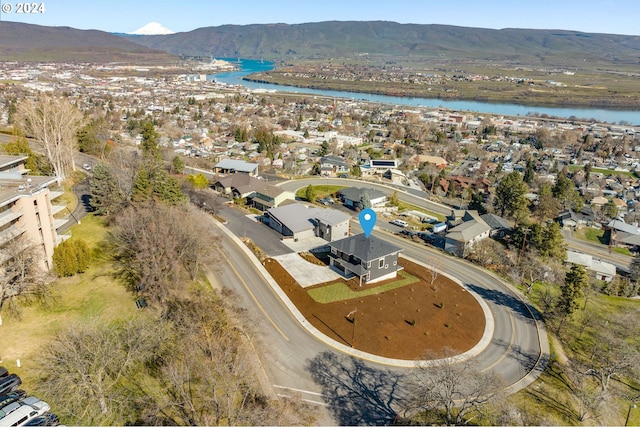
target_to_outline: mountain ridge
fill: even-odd
[[[175,62],[177,58],[172,54],[162,51],[154,50],[125,38],[98,30],[82,30],[64,26],[58,27],[44,26],[6,21],[0,21],[0,57],[4,61],[61,62],[124,62],[135,61],[149,63],[164,63]]]
[[[640,61],[640,36],[591,33],[567,30],[540,30],[507,28],[498,30],[435,24],[401,24],[389,21],[328,21],[319,23],[230,25],[199,28],[191,31],[162,36],[137,36],[134,41],[145,46],[179,55],[260,58],[285,61],[295,59],[315,58],[350,57],[354,55],[376,55],[419,58],[442,57],[510,61],[561,66],[582,60],[637,65]]]
[[[80,30],[67,27],[49,27],[5,21],[0,21],[0,56],[3,60],[112,62],[134,60],[141,57],[147,61],[176,61],[174,56],[239,57],[281,61],[340,59],[345,62],[391,63],[395,61],[442,62],[450,61],[521,64],[551,67],[576,68],[583,64],[621,68],[640,65],[640,36],[594,33],[566,30],[540,30],[507,28],[498,30],[435,24],[401,24],[390,21],[332,21],[298,24],[273,24],[227,25],[201,28],[167,35],[144,35],[114,34],[96,30]]]

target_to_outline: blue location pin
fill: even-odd
[[[361,227],[363,230],[366,238],[369,238],[370,234],[373,229],[377,219],[375,211],[369,208],[364,208],[359,214],[359,220]]]

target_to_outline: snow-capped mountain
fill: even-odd
[[[162,35],[175,34],[175,32],[170,30],[159,23],[155,22],[151,22],[136,30],[127,34],[136,35]]]

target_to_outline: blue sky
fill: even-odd
[[[3,21],[14,21],[53,26],[67,26],[83,29],[96,29],[114,32],[131,32],[154,20],[177,32],[188,31],[202,27],[230,24],[242,25],[256,23],[286,23],[291,24],[332,20],[385,20],[403,23],[442,24],[488,28],[524,28],[563,29],[591,32],[640,35],[640,0],[538,0],[534,2],[515,0],[291,0],[191,0],[174,1],[158,0],[53,0],[35,1],[45,5],[45,12],[41,14],[15,14],[16,0],[0,0],[0,4],[12,4],[14,13],[2,13],[0,17]]]

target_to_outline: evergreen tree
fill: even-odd
[[[152,122],[150,121],[145,121],[142,125],[142,139],[141,148],[145,157],[150,157],[160,159],[160,151],[158,143],[159,134],[157,132]]]
[[[526,164],[526,167],[523,179],[525,183],[531,185],[535,177],[535,171],[534,173],[533,163],[531,159],[529,159]]]
[[[322,157],[328,155],[329,145],[327,141],[323,141],[323,142],[318,152],[318,156]]]
[[[151,175],[149,170],[145,167],[141,167],[136,174],[134,180],[132,191],[132,200],[135,202],[141,202],[149,200],[151,198],[153,191],[153,185]]]
[[[481,215],[483,215],[487,213],[487,209],[484,207],[483,202],[483,195],[480,193],[476,193],[472,194],[471,199],[468,205],[468,210],[475,210]]]
[[[562,203],[564,208],[570,208],[576,211],[581,210],[584,204],[584,200],[580,196],[572,180],[567,175],[565,170],[564,170],[557,174],[556,182],[552,190],[553,196]]]
[[[359,165],[353,165],[350,172],[355,177],[361,177],[362,175],[361,169]]]
[[[561,288],[561,294],[556,306],[559,315],[563,317],[559,329],[567,318],[569,318],[579,307],[579,300],[581,299],[588,284],[588,278],[587,273],[584,267],[577,264],[573,264],[565,276],[565,283]]]
[[[556,259],[561,261],[565,259],[566,255],[566,247],[558,222],[549,222],[546,227],[542,232],[542,244],[537,248],[541,256],[544,256]]]
[[[361,209],[370,208],[372,207],[370,198],[369,193],[365,191],[361,196],[360,199],[360,207]]]
[[[505,176],[499,183],[496,189],[496,196],[494,202],[494,207],[500,214],[500,216],[505,216],[505,214],[512,216],[526,212],[527,206],[527,199],[524,197],[527,191],[527,187],[518,171],[514,171]]]
[[[305,193],[305,197],[307,201],[311,202],[315,202],[315,201],[317,197],[317,191],[315,187],[313,187],[310,183],[310,185],[306,187]]]
[[[591,175],[592,167],[591,163],[588,163],[584,165],[585,181],[587,185],[589,184]]]
[[[60,277],[67,277],[86,271],[90,264],[91,256],[90,250],[86,242],[81,239],[70,239],[63,242],[56,247],[52,256],[55,272]]]
[[[559,201],[554,197],[551,186],[550,184],[546,183],[541,186],[539,193],[538,203],[535,209],[535,214],[541,222],[547,219],[552,219],[557,217],[560,211],[561,205]]]
[[[183,172],[185,165],[183,161],[180,156],[176,155],[172,160],[172,166],[171,166],[173,173],[180,174]]]
[[[125,197],[118,184],[116,178],[107,164],[99,161],[93,169],[93,175],[90,180],[90,190],[91,192],[90,205],[97,215],[107,216],[119,212],[121,208],[125,205]]]
[[[27,139],[19,128],[14,127],[12,138],[10,140],[4,147],[4,151],[8,154],[13,155],[24,155],[28,156],[24,164],[25,168],[29,169],[31,174],[38,175],[49,175],[53,174],[53,167],[49,161],[43,156],[33,151],[30,147]]]

